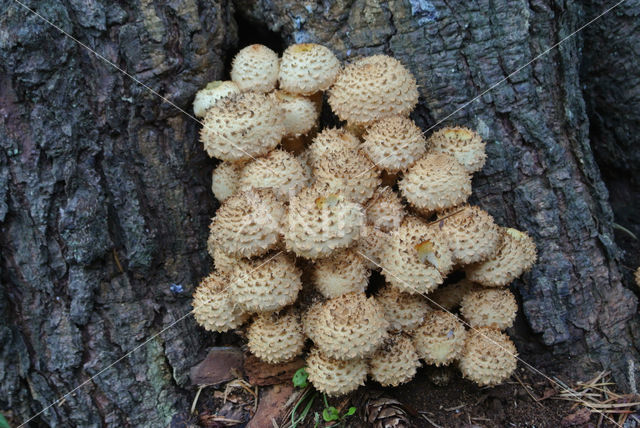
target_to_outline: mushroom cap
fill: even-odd
[[[488,259],[496,253],[501,242],[501,234],[500,227],[495,224],[493,217],[479,207],[471,206],[456,207],[444,212],[438,217],[443,219],[439,222],[442,232],[446,235],[452,251],[454,262],[460,266],[483,261]]]
[[[304,168],[296,157],[286,151],[280,150],[273,150],[266,155],[249,162],[242,170],[238,182],[238,186],[240,190],[267,188],[272,189],[278,199],[284,201],[288,201],[291,196],[296,194],[306,186],[308,181],[306,176]]]
[[[278,54],[264,45],[257,44],[253,44],[242,49],[237,53],[232,62],[231,77],[232,81],[235,82],[242,91],[268,92],[274,89],[278,80],[279,66],[279,62]]]
[[[390,285],[410,294],[416,294],[427,293],[433,290],[440,284],[453,265],[448,244],[443,238],[437,227],[430,227],[416,217],[407,216],[399,228],[390,234],[389,245],[383,249],[380,255],[383,274]]]
[[[390,172],[396,172],[404,170],[426,153],[426,141],[420,129],[410,118],[402,116],[391,116],[373,123],[366,131],[363,138],[362,149],[377,168],[386,170]]]
[[[223,202],[238,190],[238,183],[241,172],[245,164],[244,162],[235,162],[223,161],[212,171],[212,184],[211,188],[214,195],[218,201]]]
[[[210,231],[214,236],[213,241],[217,242],[221,249],[230,255],[238,257],[251,257],[263,255],[277,246],[280,241],[280,232],[285,213],[285,206],[278,201],[272,191],[267,189],[252,189],[245,191],[239,192],[227,199],[219,208],[210,226]]]
[[[365,224],[361,229],[360,236],[354,248],[365,260],[369,269],[376,270],[381,269],[381,253],[388,244],[388,242],[390,235],[370,225]]]
[[[247,317],[243,311],[237,306],[233,302],[227,288],[228,278],[220,273],[214,272],[202,280],[194,292],[192,305],[196,322],[208,331],[224,332],[238,327],[243,324]]]
[[[454,157],[469,173],[473,173],[482,169],[486,159],[485,148],[485,144],[479,134],[472,130],[465,127],[446,127],[433,133],[426,142],[429,149],[438,152],[446,153]]]
[[[383,310],[373,298],[367,298],[364,293],[348,293],[311,306],[303,318],[304,330],[306,334],[323,353],[330,357],[342,360],[347,360],[364,357],[372,354],[384,340],[387,335],[388,322],[384,319]]]
[[[460,312],[472,328],[483,327],[488,327],[503,330],[512,326],[515,319],[518,307],[514,295],[507,289],[488,289],[484,288],[467,293],[462,299]]]
[[[247,312],[267,312],[276,311],[295,302],[302,285],[301,278],[301,272],[296,266],[292,257],[283,253],[276,254],[257,259],[244,259],[238,261],[230,278],[229,290],[233,300]]]
[[[397,115],[408,115],[418,102],[418,92],[415,78],[411,74],[397,59],[384,55],[374,55],[356,61],[346,66],[338,75],[330,93],[328,101],[332,109],[341,120],[345,120],[353,124],[364,124],[390,116]]]
[[[471,176],[452,156],[442,153],[434,153],[430,152],[416,162],[405,172],[404,176],[399,182],[399,187],[403,195],[411,205],[422,211],[433,211],[446,209],[464,203],[471,194]]]
[[[284,232],[284,238],[287,249],[294,252],[300,256],[313,259],[329,256],[333,251],[348,247],[359,238],[361,228],[364,223],[364,211],[360,205],[348,200],[341,195],[331,191],[328,187],[316,183],[311,187],[304,189],[291,199],[287,216],[287,225]]]
[[[388,338],[380,349],[373,355],[369,361],[369,373],[373,380],[381,384],[383,387],[390,386],[394,387],[409,381],[414,377],[420,364],[419,357],[413,344],[409,337],[402,335],[393,335]]]
[[[380,184],[379,172],[375,168],[373,164],[362,152],[345,149],[329,153],[321,157],[313,164],[313,173],[317,182],[329,185],[329,190],[336,193],[341,192],[346,198],[358,203],[364,203],[371,198],[375,190]]]
[[[319,348],[312,348],[308,355],[306,360],[308,377],[309,380],[317,390],[329,396],[337,396],[345,394],[355,390],[365,382],[367,375],[367,365],[364,359],[342,360],[338,360],[325,355]]]
[[[505,286],[528,270],[535,264],[537,257],[536,245],[532,238],[526,233],[510,228],[502,228],[502,242],[497,252],[492,258],[480,263],[470,265],[465,268],[466,276],[469,280],[473,281],[488,287],[500,287]]]
[[[336,152],[341,152],[345,149],[352,150],[357,150],[360,145],[359,139],[343,128],[326,128],[313,138],[313,143],[308,147],[309,153],[310,166],[314,166],[317,161],[328,154]]]
[[[458,364],[463,376],[481,386],[491,386],[499,384],[509,378],[517,367],[517,351],[515,346],[508,336],[498,330],[489,328],[479,328],[469,332]]]
[[[207,86],[196,93],[193,104],[194,115],[201,118],[204,117],[208,109],[215,104],[221,99],[241,92],[237,84],[231,81],[214,81],[207,84]]]
[[[419,355],[427,364],[433,364],[437,366],[446,365],[457,359],[462,351],[465,344],[466,332],[463,324],[453,314],[438,310],[427,312],[423,324],[414,331],[413,336],[414,344]]]
[[[415,294],[404,293],[393,287],[384,286],[375,297],[376,300],[383,309],[385,318],[390,323],[390,331],[410,331],[416,328],[423,323],[426,313],[431,310],[427,302],[422,296]]]
[[[352,292],[364,292],[368,284],[369,272],[366,260],[353,249],[346,249],[335,252],[331,256],[316,261],[314,267],[312,274],[312,278],[316,288],[324,297],[331,298]]]
[[[276,364],[288,361],[301,354],[304,348],[305,342],[305,337],[302,330],[302,325],[300,321],[299,314],[293,310],[289,310],[278,313],[274,313],[260,314],[256,315],[247,330],[248,347],[251,352],[261,360],[271,364]]]
[[[448,310],[446,311],[451,311],[459,307],[464,296],[471,291],[481,287],[467,279],[463,279],[458,282],[441,287],[438,288],[427,296],[429,301],[434,308]]]
[[[365,206],[365,210],[367,223],[384,232],[389,232],[399,227],[406,214],[403,203],[397,193],[388,187],[381,187],[376,189],[372,197]]]
[[[284,125],[286,132],[286,136],[298,136],[306,134],[316,126],[319,116],[319,112],[314,102],[310,99],[301,95],[292,94],[281,90],[272,92],[271,96],[279,107],[283,116]]]
[[[292,93],[310,95],[316,92],[325,90],[333,84],[340,69],[340,62],[330,49],[322,45],[310,43],[290,45],[283,53],[280,68],[279,76],[280,88]]]
[[[230,255],[226,253],[219,247],[215,241],[215,235],[210,234],[207,243],[208,247],[208,251],[213,260],[215,268],[217,271],[224,275],[230,275],[238,261],[238,258]]]
[[[310,165],[310,149],[306,149],[296,156],[296,157],[300,163],[303,168],[304,173],[307,183],[313,184],[313,171]]]
[[[265,95],[253,92],[245,92],[231,97],[222,99],[207,111],[200,137],[209,156],[229,161],[249,160],[254,157],[264,155],[277,146],[286,132],[279,109],[272,99]]]

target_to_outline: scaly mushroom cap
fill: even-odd
[[[431,149],[438,152],[446,153],[454,157],[466,169],[468,173],[473,173],[479,171],[483,167],[486,158],[485,149],[485,144],[479,134],[474,131],[464,127],[447,127],[433,133],[427,141],[427,146]]]
[[[288,47],[283,53],[279,74],[280,88],[292,93],[306,95],[310,95],[316,92],[325,90],[333,84],[340,69],[340,63],[331,50],[319,44],[306,43],[304,44],[295,44]]]
[[[518,309],[516,300],[513,294],[507,289],[485,289],[468,292],[462,299],[460,312],[463,316],[473,328],[482,327],[488,327],[503,330],[512,326]]]
[[[446,235],[452,251],[454,262],[460,266],[483,261],[488,259],[496,253],[501,242],[501,234],[500,227],[495,224],[493,217],[479,207],[469,206],[451,208],[443,213],[437,218],[442,219],[439,224],[443,233]]]
[[[207,86],[196,93],[193,104],[193,108],[195,116],[200,118],[204,117],[208,109],[217,103],[220,99],[240,93],[240,89],[237,84],[231,81],[214,81],[207,84]]]
[[[413,344],[410,338],[402,335],[393,335],[387,339],[381,348],[373,355],[369,361],[369,373],[372,379],[384,386],[392,386],[394,387],[409,381],[415,376],[417,369],[420,365],[419,357]]]
[[[364,223],[364,211],[360,205],[348,200],[341,195],[333,192],[326,186],[314,184],[313,186],[302,190],[297,196],[291,197],[284,236],[286,248],[300,256],[312,259],[329,256],[333,251],[348,247],[359,238],[361,228]]]
[[[278,79],[279,67],[279,59],[277,53],[263,45],[258,44],[254,44],[241,49],[232,61],[231,78],[238,86],[243,91],[269,92],[275,88]]]
[[[223,202],[238,190],[238,183],[241,172],[245,164],[244,162],[233,162],[223,161],[212,171],[212,192],[218,201]]]
[[[311,306],[303,318],[304,330],[307,335],[324,354],[330,357],[342,360],[347,360],[364,357],[373,353],[383,341],[387,334],[388,323],[384,318],[382,309],[373,298],[367,298],[364,293],[348,293]]]
[[[471,194],[471,176],[452,156],[441,153],[428,153],[408,169],[399,183],[400,190],[410,204],[421,211],[433,211],[446,209],[464,203]]]
[[[369,271],[366,260],[354,250],[350,249],[334,252],[331,256],[316,261],[313,269],[312,278],[317,289],[325,298],[331,298],[352,292],[364,292],[368,283]]]
[[[238,258],[230,255],[224,252],[217,244],[214,239],[216,237],[210,233],[207,243],[208,247],[208,251],[213,260],[214,264],[216,270],[222,274],[226,275],[230,275],[238,261]]]
[[[246,92],[234,96],[222,99],[207,111],[200,137],[209,156],[228,161],[248,160],[254,157],[264,155],[277,146],[285,133],[285,129],[280,111],[275,103],[265,95],[253,92]]]
[[[210,226],[210,232],[215,236],[211,239],[217,243],[223,251],[230,255],[238,257],[253,257],[265,254],[270,250],[276,247],[280,240],[280,232],[285,213],[285,206],[278,201],[272,191],[267,189],[252,189],[243,192],[239,192],[228,199],[220,206]]]
[[[319,348],[312,348],[307,357],[306,361],[308,377],[309,380],[317,390],[330,396],[337,396],[345,394],[355,390],[365,382],[367,375],[367,365],[364,359],[356,359],[344,361],[335,359],[323,354]]]
[[[194,309],[194,317],[199,325],[209,331],[224,332],[239,327],[247,318],[244,312],[237,306],[233,302],[227,289],[228,277],[215,272],[203,279],[194,292],[192,305]]]
[[[419,219],[415,217],[407,216],[399,228],[390,234],[389,245],[384,248],[380,254],[382,273],[390,285],[402,291],[413,294],[427,293],[433,290],[440,284],[453,265],[448,244],[436,227],[429,227]]]
[[[470,332],[467,336],[463,352],[460,357],[459,366],[463,376],[481,386],[491,386],[499,384],[509,378],[517,368],[517,351],[514,344],[507,335],[495,329],[485,328],[479,328]]]
[[[390,187],[381,187],[375,190],[373,197],[369,200],[365,206],[365,210],[367,223],[379,229],[384,232],[388,232],[397,229],[400,225],[406,214],[404,207],[400,198]]]
[[[373,164],[362,152],[343,149],[341,150],[327,154],[314,163],[313,172],[316,181],[328,185],[331,192],[338,193],[342,193],[346,198],[358,203],[364,203],[371,198],[375,190],[380,184],[379,172],[375,168]]]
[[[249,162],[242,170],[238,183],[239,190],[244,190],[264,188],[271,188],[279,200],[288,201],[291,196],[296,194],[308,184],[305,174],[304,168],[296,157],[289,153],[282,150],[273,150],[266,155]]]
[[[342,128],[326,128],[316,136],[308,149],[309,153],[310,166],[313,167],[318,160],[332,153],[341,152],[346,149],[355,151],[360,147],[360,141],[353,134]]]
[[[310,149],[306,149],[296,156],[296,157],[300,163],[303,168],[304,175],[307,183],[313,184],[313,171],[310,164]]]
[[[277,90],[271,95],[281,110],[286,131],[286,136],[298,136],[306,134],[317,125],[319,113],[314,102],[309,98],[299,95],[291,94],[281,90]]]
[[[425,300],[421,295],[404,293],[393,287],[384,286],[375,297],[376,300],[383,309],[385,318],[390,324],[390,331],[410,331],[416,328],[423,323],[425,315],[431,309]]]
[[[263,258],[251,260],[247,259],[239,260],[234,269],[230,279],[229,289],[233,300],[247,312],[267,312],[276,311],[295,302],[302,285],[301,278],[301,272],[296,266],[293,258],[282,253],[272,256],[267,256]]]
[[[415,330],[413,336],[414,344],[419,355],[427,364],[434,364],[437,366],[446,365],[457,359],[462,351],[465,344],[466,332],[463,324],[453,315],[443,311],[435,310],[428,312],[425,316],[425,320],[422,325]]]
[[[253,354],[263,361],[272,364],[276,364],[288,361],[301,354],[305,344],[305,338],[299,316],[294,310],[289,310],[279,313],[258,314],[254,318],[247,330],[248,347]]]
[[[473,290],[479,289],[480,286],[466,279],[463,279],[453,284],[451,284],[438,288],[427,296],[430,303],[435,309],[443,309],[449,311],[451,311],[459,307],[462,300],[465,295]]]
[[[386,170],[390,172],[396,172],[404,170],[426,153],[426,141],[419,127],[409,118],[402,116],[390,116],[372,124],[366,131],[363,138],[362,149],[367,156],[374,162],[377,168]]]
[[[533,240],[526,232],[522,232],[511,228],[502,228],[502,242],[496,254],[490,259],[483,262],[467,266],[465,270],[467,279],[489,287],[500,287],[505,286],[528,270],[535,264],[537,257],[536,246]]]
[[[330,92],[328,101],[332,109],[341,120],[345,120],[353,124],[363,124],[394,115],[408,115],[418,102],[418,92],[415,78],[409,72],[399,61],[394,58],[383,55],[374,55],[356,61],[346,66],[339,74]]]
[[[360,237],[353,248],[365,259],[368,269],[377,270],[381,269],[381,254],[383,250],[387,245],[390,235],[372,226],[364,224],[361,230]]]

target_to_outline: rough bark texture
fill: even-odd
[[[589,144],[589,124],[579,78],[582,36],[572,38],[469,105],[464,105],[591,19],[595,9],[604,10],[608,5],[601,4],[586,13],[574,2],[486,0],[482,1],[409,0],[347,0],[334,3],[292,4],[286,0],[242,0],[240,9],[296,42],[312,41],[327,44],[345,60],[374,53],[389,53],[408,65],[421,86],[421,101],[413,117],[426,129],[435,124],[463,124],[477,129],[487,142],[488,161],[483,170],[474,179],[475,200],[502,224],[524,229],[534,236],[539,249],[539,263],[517,285],[529,325],[557,355],[550,365],[563,368],[579,377],[602,365],[611,368],[617,381],[627,388],[627,359],[639,357],[627,324],[636,311],[637,301],[632,292],[622,286],[611,224],[613,219],[607,192]],[[526,360],[529,338],[520,335],[519,349]]]
[[[192,288],[211,267],[206,251],[207,225],[216,205],[209,189],[211,165],[197,140],[198,124],[11,1],[0,1],[0,411],[11,409],[17,420],[24,420],[188,312]],[[626,359],[639,357],[626,323],[636,311],[636,297],[621,285],[617,251],[611,230],[612,212],[589,143],[589,127],[579,74],[582,38],[572,39],[444,121],[475,127],[487,141],[488,163],[474,181],[476,200],[503,224],[529,230],[539,246],[539,264],[517,284],[529,326],[557,355],[548,365],[563,366],[577,377],[602,365],[610,367],[621,385],[626,385]],[[421,101],[414,118],[427,129],[590,19],[603,5],[592,1],[585,11],[573,2],[542,0],[521,1],[359,0],[307,3],[282,0],[244,0],[236,7],[292,41],[315,41],[329,45],[344,59],[376,52],[391,53],[409,66],[421,85]],[[187,111],[197,88],[222,75],[225,51],[235,44],[236,32],[228,2],[194,0],[117,2],[42,0],[28,5]],[[51,426],[164,426],[174,412],[189,408],[188,369],[203,358],[212,340],[188,317],[157,337],[38,419]],[[524,360],[533,348],[520,333],[519,349]],[[612,109],[605,107],[600,113],[604,125]],[[624,142],[624,134],[615,134],[614,142]],[[606,98],[612,106],[620,99]]]
[[[0,0],[0,280],[0,410],[11,409],[17,421],[24,420],[105,367],[190,310],[190,294],[200,278],[212,268],[206,252],[207,226],[215,207],[209,188],[211,164],[198,141],[198,124],[15,3]],[[119,2],[57,1],[27,2],[42,15],[179,106],[188,109],[196,90],[223,74],[225,49],[236,43],[229,2],[192,0]],[[165,426],[175,411],[188,408],[190,397],[182,388],[187,386],[189,368],[202,358],[210,340],[189,316],[107,371],[59,406],[49,409],[38,419],[53,426]]]

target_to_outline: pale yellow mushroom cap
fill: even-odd
[[[319,113],[314,102],[309,98],[299,95],[288,93],[281,90],[277,90],[272,93],[272,97],[280,108],[283,116],[283,120],[286,131],[286,136],[298,136],[306,134],[316,126],[318,121]]]
[[[218,201],[223,202],[237,191],[240,174],[245,164],[244,162],[233,162],[223,161],[212,171],[212,192]]]
[[[385,286],[378,293],[375,298],[383,309],[385,318],[390,324],[390,331],[410,331],[416,328],[423,323],[426,313],[431,310],[425,299],[420,294],[411,294],[402,292],[393,287]]]
[[[327,185],[320,185],[316,184],[303,190],[295,196],[291,198],[284,233],[284,238],[287,249],[294,252],[300,256],[313,259],[329,256],[334,251],[348,247],[360,237],[360,230],[364,223],[364,211],[361,205],[350,201],[340,194],[332,192]]]
[[[367,375],[367,365],[365,359],[342,360],[338,360],[325,355],[318,348],[313,348],[309,353],[306,360],[308,377],[309,380],[317,390],[330,396],[339,396],[356,390],[359,386],[364,385]]]
[[[297,158],[291,154],[282,150],[273,150],[266,155],[249,162],[242,170],[238,182],[238,186],[240,190],[267,188],[272,190],[278,199],[284,201],[288,201],[291,196],[296,194],[309,183],[303,166]]]
[[[312,144],[308,147],[309,153],[310,166],[313,166],[320,159],[332,153],[341,152],[345,149],[350,150],[357,150],[360,145],[359,139],[343,128],[326,128],[313,138]]]
[[[489,287],[498,287],[505,286],[528,270],[535,264],[537,257],[536,245],[532,238],[526,233],[510,228],[502,228],[502,242],[497,252],[492,258],[480,263],[470,265],[465,268],[466,277],[470,280]]]
[[[410,118],[402,116],[392,116],[379,120],[368,127],[363,137],[362,150],[377,167],[391,172],[396,172],[404,170],[426,153],[426,141],[420,129]]]
[[[358,203],[364,203],[372,197],[375,190],[380,184],[379,172],[375,168],[372,162],[361,152],[347,149],[337,151],[326,154],[316,161],[313,166],[313,173],[315,180],[319,183],[328,185],[331,192],[340,193],[348,199]]]
[[[495,224],[493,217],[479,207],[471,206],[453,207],[443,212],[438,216],[440,229],[445,234],[450,245],[455,263],[459,265],[465,265],[483,261],[489,259],[496,253],[501,242],[502,233],[499,226]]]
[[[224,332],[239,327],[247,318],[242,309],[235,305],[231,299],[227,287],[229,281],[227,277],[216,272],[214,272],[202,280],[200,284],[196,289],[193,296],[194,317],[199,325],[209,331]]]
[[[471,175],[452,157],[442,153],[428,153],[408,169],[398,184],[402,194],[412,206],[422,211],[433,211],[446,209],[464,203],[471,194]]]
[[[326,298],[331,298],[352,292],[364,292],[368,284],[368,280],[370,272],[368,268],[366,260],[354,250],[350,249],[338,251],[328,257],[316,261],[313,268],[312,277],[316,289]]]
[[[273,192],[267,189],[251,190],[240,192],[227,199],[219,208],[210,226],[210,232],[214,235],[213,239],[227,254],[239,257],[253,257],[265,254],[279,243],[283,220],[285,215],[285,208],[282,202],[278,201]]]
[[[243,91],[268,92],[274,89],[278,80],[279,66],[279,59],[277,53],[265,46],[258,44],[254,44],[241,49],[232,61],[231,78],[238,86]]]
[[[512,326],[515,319],[518,306],[514,296],[508,289],[488,289],[484,288],[467,293],[462,299],[460,311],[462,315],[468,322],[471,327],[488,327],[503,330]]]
[[[433,290],[440,284],[453,265],[448,244],[436,227],[430,227],[416,217],[407,216],[399,228],[391,233],[389,239],[389,245],[383,249],[380,256],[382,269],[382,273],[390,285],[404,292],[415,294],[427,293]]]
[[[431,135],[427,142],[428,149],[438,152],[446,153],[454,157],[470,174],[479,171],[483,167],[486,158],[485,149],[485,144],[479,134],[472,130],[464,127],[446,127],[435,132]]]
[[[425,320],[422,325],[415,330],[413,336],[414,344],[419,355],[427,364],[433,364],[437,366],[446,365],[458,358],[462,351],[465,343],[465,339],[467,334],[463,324],[453,314],[438,310],[428,312],[425,316]]]
[[[226,275],[230,275],[238,261],[238,258],[230,255],[224,252],[220,247],[215,240],[215,235],[210,234],[207,242],[208,247],[208,251],[213,260],[214,264],[216,270],[222,274]]]
[[[381,269],[381,254],[383,250],[388,244],[389,234],[382,231],[370,225],[365,224],[361,229],[360,236],[354,247],[354,248],[365,260],[369,269],[377,270]]]
[[[517,368],[517,351],[514,344],[507,335],[495,329],[487,328],[472,329],[467,336],[464,349],[460,356],[459,367],[464,377],[482,386],[491,386],[499,384],[509,378]]]
[[[372,197],[365,206],[365,211],[367,219],[367,223],[385,232],[389,232],[399,227],[406,214],[404,207],[400,198],[390,187],[381,187],[376,189]]]
[[[356,61],[346,66],[339,74],[330,92],[329,103],[332,109],[341,120],[345,120],[353,124],[364,124],[387,117],[395,115],[408,115],[418,102],[418,92],[415,79],[411,74],[397,59],[384,55],[374,55]]]
[[[348,293],[313,305],[304,316],[303,320],[305,333],[324,354],[333,358],[344,360],[364,357],[372,354],[383,341],[387,334],[388,323],[384,317],[382,307],[372,298],[367,298],[364,293]]]
[[[271,364],[275,364],[288,361],[301,354],[304,348],[305,342],[305,337],[302,330],[302,325],[297,312],[292,309],[278,313],[269,313],[256,315],[247,330],[248,347],[251,352],[261,360]]]
[[[295,302],[302,285],[301,278],[301,272],[296,266],[292,257],[283,253],[275,255],[268,255],[263,258],[253,259],[243,259],[238,261],[230,278],[229,290],[233,301],[248,312],[267,312],[276,311]]]
[[[310,95],[316,92],[325,90],[332,85],[340,69],[340,63],[331,50],[324,46],[318,44],[306,43],[304,44],[295,44],[290,46],[284,51],[281,62],[279,76],[280,88],[292,93]]]
[[[225,97],[228,97],[241,92],[238,86],[233,81],[214,81],[207,84],[207,86],[196,93],[193,104],[193,108],[195,116],[200,118],[204,117],[208,109],[215,104],[221,99]]]
[[[464,296],[471,291],[480,288],[480,286],[466,279],[463,279],[455,283],[440,287],[428,295],[428,300],[433,307],[437,309],[443,309],[449,311],[451,311],[459,307]]]
[[[248,160],[252,158],[266,154],[277,146],[286,132],[280,111],[275,103],[267,96],[253,92],[246,92],[234,96],[222,99],[207,111],[201,131],[200,138],[209,156],[228,161]]]
[[[413,344],[411,338],[399,334],[390,336],[376,353],[369,359],[369,373],[372,379],[384,386],[397,386],[410,381],[415,375],[420,364],[419,357]]]

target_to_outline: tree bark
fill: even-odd
[[[206,251],[207,226],[216,206],[210,190],[211,163],[197,139],[200,125],[11,0],[0,2],[0,265],[0,411],[11,410],[16,421],[23,421],[104,368],[189,311],[192,289],[212,267]],[[225,53],[238,37],[228,1],[174,0],[169,1],[107,2],[70,0],[27,2],[30,7],[177,105],[188,111],[195,91],[223,75]],[[165,426],[174,413],[189,407],[188,369],[202,358],[204,350],[214,339],[187,317],[36,419],[50,426]]]
[[[198,141],[197,123],[10,0],[0,0],[0,341],[0,412],[10,408],[18,421],[28,418],[189,312],[192,289],[212,267],[206,252],[207,225],[217,205],[209,189],[212,164]],[[235,7],[246,16],[280,33],[287,43],[309,41],[326,44],[344,60],[381,51],[395,56],[410,68],[420,83],[421,101],[413,116],[424,129],[456,123],[476,128],[487,142],[487,164],[474,180],[474,201],[492,213],[500,223],[529,231],[539,247],[539,263],[516,284],[533,337],[521,329],[514,331],[522,359],[534,358],[536,340],[552,349],[555,358],[534,361],[542,371],[560,368],[577,380],[602,367],[610,368],[621,386],[627,386],[627,359],[640,361],[628,323],[636,311],[636,297],[621,284],[618,250],[613,238],[611,206],[590,146],[589,123],[579,73],[583,35],[574,36],[489,92],[483,92],[594,17],[599,1],[584,9],[572,1],[348,0],[308,3],[279,0],[241,0]],[[209,81],[222,77],[226,52],[235,45],[238,36],[228,1],[183,0],[100,3],[95,0],[40,1],[28,5],[189,113],[194,93]],[[165,426],[173,414],[190,406],[188,369],[201,359],[216,337],[202,332],[188,316],[37,418],[50,426]]]

